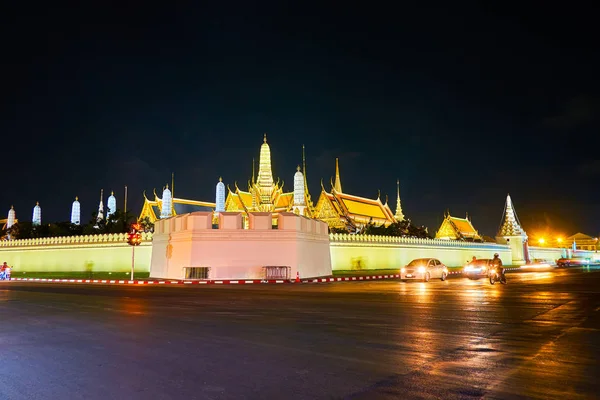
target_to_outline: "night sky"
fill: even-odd
[[[5,14],[2,29],[1,131],[3,160],[0,208],[3,218],[13,203],[19,219],[31,220],[32,207],[39,201],[44,222],[69,219],[71,203],[77,194],[82,204],[82,219],[87,221],[98,205],[101,187],[107,196],[114,189],[121,209],[125,184],[129,187],[128,207],[140,213],[143,191],[161,190],[175,172],[175,197],[213,201],[218,177],[245,190],[266,131],[271,148],[274,174],[285,182],[285,191],[291,191],[296,166],[301,163],[302,143],[306,146],[308,180],[313,200],[317,202],[322,178],[327,190],[334,171],[335,157],[339,157],[343,189],[347,193],[376,198],[378,190],[395,206],[396,179],[400,179],[404,213],[416,223],[436,232],[446,210],[461,218],[468,212],[477,230],[493,237],[500,223],[506,194],[510,193],[523,225],[530,235],[546,229],[566,235],[579,231],[596,236],[600,231],[600,158],[599,154],[600,68],[595,12],[566,5],[511,9],[478,8],[397,6],[389,9],[345,4],[336,8],[263,2],[260,8],[242,1],[208,6],[157,8],[100,3],[61,8],[54,2],[45,9],[31,7]]]

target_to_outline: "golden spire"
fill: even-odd
[[[36,206],[39,206],[39,201],[36,201]]]
[[[174,196],[174,172],[172,172],[172,180],[171,193],[173,199]]]
[[[305,147],[303,143],[302,148],[302,161],[303,165],[302,168],[304,183],[304,188],[307,199],[308,200],[310,195],[308,189],[307,181],[306,168],[305,151]]]
[[[267,135],[268,134],[264,133],[264,137],[263,142],[266,143],[267,143]]]
[[[252,162],[252,184],[253,184],[257,183],[255,181],[255,160],[253,157]]]
[[[397,221],[402,221],[404,220],[404,216],[402,210],[400,197],[399,186],[399,179],[397,179],[397,202],[396,211],[394,217]]]
[[[260,153],[258,177],[256,183],[260,192],[260,202],[263,204],[271,204],[272,200],[271,198],[274,188],[274,183],[271,164],[271,157],[270,148],[266,141],[266,134],[265,132],[264,142],[261,146]]]
[[[78,196],[77,197],[76,195],[75,200],[78,201]]]
[[[219,177],[219,182],[222,182],[222,177]]]
[[[340,177],[339,168],[339,161],[337,157],[336,159],[336,172],[334,188],[338,193],[342,193],[341,181]]]
[[[299,173],[301,169],[299,165],[297,166],[297,170]]]
[[[114,196],[114,191],[111,190],[111,196]]]

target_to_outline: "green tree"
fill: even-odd
[[[149,217],[144,217],[144,218],[137,222],[143,227],[144,232],[154,232],[154,224],[150,221]]]

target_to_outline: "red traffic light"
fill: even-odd
[[[129,245],[131,245],[136,246],[141,244],[142,240],[142,235],[139,233],[135,233],[133,232],[128,234],[128,238],[127,241]]]

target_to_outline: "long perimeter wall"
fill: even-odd
[[[397,269],[405,265],[414,259],[431,257],[439,259],[443,263],[450,267],[463,265],[474,256],[478,258],[492,258],[494,253],[498,253],[505,264],[510,264],[512,260],[512,253],[508,245],[489,243],[476,243],[451,240],[431,239],[423,239],[399,237],[340,234],[330,234],[330,247],[333,270]]]
[[[491,258],[497,251],[506,265],[511,263],[512,255],[509,246],[491,243],[473,243],[447,240],[338,234],[329,234],[332,270],[397,269],[415,258],[430,257],[438,258],[448,266],[461,266],[473,256],[480,258]],[[15,271],[42,272],[95,271],[126,272],[131,268],[131,247],[127,243],[127,234],[108,234],[83,236],[0,241],[0,263],[5,261],[15,267]],[[152,234],[143,234],[143,243],[135,249],[136,271],[149,273],[152,253]],[[554,260],[567,255],[567,250],[555,248],[529,247],[531,258]],[[596,258],[600,253],[585,251],[577,251],[574,256]]]
[[[0,241],[0,263],[6,261],[9,265],[13,266],[15,271],[34,272],[130,272],[132,260],[132,248],[127,242],[127,234],[104,234],[102,235],[93,235]],[[135,250],[135,272],[149,272],[152,249],[152,233],[142,233],[142,243]]]

